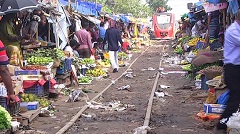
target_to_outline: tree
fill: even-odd
[[[144,4],[138,0],[97,0],[97,3],[102,4],[102,9],[104,12],[111,13],[113,12],[117,14],[125,14],[130,13],[135,17],[146,17],[152,13],[152,9],[146,4]],[[90,0],[88,1],[95,2],[94,0]]]
[[[148,0],[147,2],[152,9],[153,11],[157,11],[155,10],[160,7],[163,7],[168,11],[173,9],[171,7],[167,5],[168,0]]]

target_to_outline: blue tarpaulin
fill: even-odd
[[[79,12],[86,15],[91,15],[98,16],[98,12],[100,12],[102,8],[102,5],[101,4],[97,4],[97,7],[95,3],[91,2],[85,2],[78,0],[78,4],[77,7],[75,3],[71,3],[72,7],[78,11]],[[64,5],[68,5],[68,0],[59,0],[59,4],[60,3]]]

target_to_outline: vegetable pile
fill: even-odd
[[[94,60],[90,58],[84,58],[81,62],[82,65],[93,64],[95,64],[95,60]]]
[[[7,110],[1,106],[0,107],[0,130],[6,130],[11,128],[11,122],[12,118],[8,112],[9,111],[5,111]]]
[[[45,65],[49,64],[49,63],[54,61],[54,59],[63,59],[65,56],[64,52],[62,50],[55,48],[53,49],[39,49],[36,51],[34,51],[30,53],[26,54],[26,55],[25,59],[26,58],[28,63],[30,64],[37,65]]]
[[[176,47],[174,51],[174,53],[179,54],[183,54],[184,52],[182,48],[183,47]]]
[[[99,68],[93,70],[89,70],[86,72],[87,76],[97,77],[106,75],[106,71],[105,71],[101,69],[97,69]]]
[[[81,83],[90,83],[92,80],[92,78],[87,76],[83,77],[82,77],[78,79],[78,82]]]

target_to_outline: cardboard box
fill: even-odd
[[[204,112],[207,114],[212,114],[210,113],[219,114],[223,113],[226,107],[226,105],[214,104],[204,104]]]

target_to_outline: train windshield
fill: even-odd
[[[171,19],[171,15],[159,15],[158,17],[157,15],[157,20],[158,24],[161,24],[159,25],[164,24],[170,24]]]

